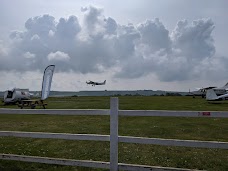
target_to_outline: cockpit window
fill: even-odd
[[[12,91],[8,91],[7,98],[12,98],[13,94],[13,92]]]

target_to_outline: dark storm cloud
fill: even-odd
[[[152,73],[156,75],[161,81],[169,81],[191,79],[195,77],[212,77],[214,72],[226,72],[227,59],[224,57],[219,57],[215,56],[215,48],[212,33],[215,26],[211,19],[200,19],[189,23],[185,20],[179,21],[173,31],[169,31],[159,19],[148,20],[137,25],[130,24],[126,25],[120,25],[114,18],[103,16],[103,10],[92,6],[80,9],[84,15],[84,17],[81,24],[76,16],[71,16],[68,18],[61,18],[57,22],[53,16],[47,15],[39,16],[28,19],[25,23],[25,31],[13,31],[10,36],[11,42],[8,47],[0,43],[0,70],[14,70],[21,71],[42,70],[49,64],[57,64],[56,71],[61,72],[72,71],[82,73],[97,73],[112,69],[112,67],[118,68],[118,72],[113,73],[114,77],[127,78],[137,78]]]

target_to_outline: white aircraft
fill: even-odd
[[[23,89],[15,88],[11,90],[6,90],[4,94],[4,100],[3,100],[5,105],[8,104],[16,104],[16,103],[21,101],[22,100],[28,100],[34,95],[31,93],[29,93],[29,89]]]
[[[223,87],[215,88],[213,88],[213,89],[217,95],[222,95],[227,93],[228,87],[228,81]]]
[[[228,98],[228,93],[218,96],[216,94],[214,89],[210,89],[208,90],[207,91],[206,96],[206,100],[210,101],[225,100]]]
[[[103,81],[105,82],[100,82],[88,81],[89,82],[86,81],[87,84],[91,84],[92,86],[99,85],[105,85],[106,84],[106,80]]]
[[[219,87],[219,88],[211,86],[208,87],[196,88],[198,90],[196,91],[189,92],[191,91],[188,92],[194,96],[192,97],[197,96],[202,96],[203,99],[206,95],[206,92],[211,89],[213,89],[216,95],[222,95],[227,93],[228,87],[228,83],[226,83],[223,87]]]

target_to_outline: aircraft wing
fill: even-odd
[[[93,81],[90,81],[86,83],[90,84],[95,84],[95,82]]]
[[[208,87],[196,88],[196,90],[200,91],[207,90],[215,88],[218,88],[214,86],[210,86]]]
[[[209,87],[202,88],[206,90],[212,89],[217,87],[211,86]]]

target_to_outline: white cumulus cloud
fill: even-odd
[[[35,58],[36,55],[29,52],[25,52],[27,53],[24,53],[24,58],[29,59]]]
[[[9,44],[7,54],[3,47],[8,47],[0,44],[0,53],[5,54],[0,57],[0,71],[16,70],[24,72],[25,71],[42,70],[49,64],[55,64],[57,72],[67,72],[69,71],[82,74],[97,73],[103,73],[114,68],[119,68],[112,73],[113,77],[122,78],[137,78],[152,74],[162,81],[175,81],[190,80],[196,78],[218,79],[218,73],[227,72],[227,57],[223,56],[216,56],[216,49],[212,35],[215,25],[212,19],[199,19],[191,22],[186,20],[177,21],[177,24],[173,30],[168,30],[159,18],[152,18],[135,25],[131,23],[126,24],[121,24],[113,18],[104,16],[104,9],[90,6],[81,9],[83,17],[80,21],[77,16],[71,16],[57,20],[52,16],[47,14],[30,18],[25,23],[25,31],[14,31],[10,34],[11,44]],[[24,58],[33,59],[24,66]]]
[[[63,52],[58,51],[54,53],[52,51],[50,54],[49,53],[47,57],[49,61],[53,60],[62,61],[68,61],[70,59],[69,55]]]

